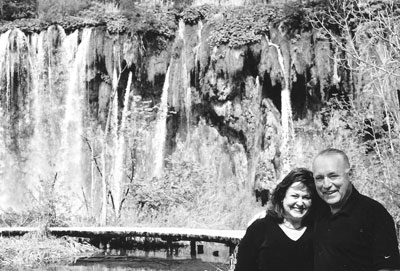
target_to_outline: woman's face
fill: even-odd
[[[294,182],[288,189],[282,202],[284,211],[284,217],[288,220],[294,222],[298,222],[302,220],[306,216],[310,209],[311,205],[311,193],[307,187],[303,183],[299,182]]]

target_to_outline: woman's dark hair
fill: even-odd
[[[314,204],[316,203],[318,195],[317,195],[315,187],[313,175],[311,171],[307,169],[303,168],[295,168],[285,176],[285,177],[276,187],[273,192],[271,196],[271,200],[270,205],[267,211],[268,215],[277,223],[282,223],[284,218],[283,200],[289,187],[294,183],[299,182],[305,185],[311,193],[312,203],[310,210],[306,217],[303,219],[302,224],[304,225],[308,223],[312,217],[313,210],[315,209]]]

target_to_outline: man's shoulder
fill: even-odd
[[[391,216],[385,207],[381,203],[374,199],[368,196],[361,194],[359,194],[358,200],[361,208],[365,211],[363,212],[369,213],[369,215],[374,215],[374,214],[379,216],[383,215],[392,217]]]
[[[359,194],[358,198],[359,202],[365,206],[372,208],[382,209],[386,210],[384,206],[381,203],[374,199],[368,196],[361,194]]]

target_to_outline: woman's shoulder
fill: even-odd
[[[274,223],[275,223],[272,218],[268,215],[265,216],[257,219],[256,219],[252,222],[248,228],[248,229],[257,230],[262,230],[264,231],[268,229]]]

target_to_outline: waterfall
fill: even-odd
[[[185,24],[182,18],[181,20],[180,18],[178,32],[178,36],[182,41],[183,44],[181,54],[181,64],[180,62],[182,81],[182,87],[184,91],[185,95],[184,96],[184,108],[186,121],[187,137],[188,139],[189,131],[190,120],[191,102],[191,89],[189,81],[190,76],[188,70],[187,66],[186,42],[184,34],[185,36]]]
[[[7,192],[8,184],[4,183],[7,179],[6,170],[8,167],[8,163],[9,159],[7,151],[7,141],[2,139],[6,137],[6,133],[7,129],[3,123],[7,122],[6,121],[6,110],[3,99],[2,100],[0,106],[0,169],[0,205],[2,210],[7,209],[8,205],[8,199],[10,194]],[[0,94],[2,98],[5,87],[4,82],[7,84],[5,71],[8,70],[8,63],[6,60],[9,43],[8,41],[10,36],[11,30],[8,31],[0,35]]]
[[[0,61],[2,69],[0,71],[0,81],[2,91],[3,89],[3,82],[6,81],[6,85],[8,85],[7,76],[8,70],[10,69],[8,64],[9,64],[7,60],[8,55],[9,39],[11,31],[12,30],[8,30],[8,31],[0,35]]]
[[[266,35],[267,41],[269,45],[275,47],[277,51],[278,56],[278,60],[282,73],[284,80],[283,87],[281,93],[281,114],[282,136],[281,152],[282,154],[282,160],[281,177],[285,176],[291,169],[291,161],[290,154],[294,136],[294,132],[292,116],[292,112],[290,96],[289,74],[286,70],[284,64],[284,58],[281,50],[279,45],[272,43]]]
[[[3,195],[0,200],[6,203],[0,207],[4,210],[12,206],[18,208],[22,207],[22,203],[26,200],[27,194],[31,184],[22,182],[29,172],[21,170],[29,154],[28,146],[32,120],[30,113],[32,105],[29,95],[30,80],[29,73],[30,66],[28,54],[29,50],[28,39],[20,29],[14,29],[1,34],[0,40],[0,113],[0,138],[2,150],[0,151],[1,163],[0,178],[1,194]],[[14,191],[20,192],[16,195]]]
[[[113,82],[112,80],[113,91],[112,102],[110,112],[111,114],[109,118],[110,124],[110,135],[112,144],[109,150],[104,149],[103,152],[107,153],[110,152],[112,153],[112,158],[110,172],[106,172],[107,168],[105,164],[103,168],[104,174],[106,177],[108,174],[108,182],[110,191],[111,191],[114,209],[116,212],[119,202],[120,188],[118,185],[118,179],[117,164],[118,140],[118,104],[118,86],[119,78],[117,70],[117,65],[115,65],[113,71]],[[107,147],[107,138],[105,138],[106,142],[105,142]],[[104,132],[107,133],[107,131]]]
[[[30,55],[32,81],[31,90],[32,105],[33,109],[32,112],[34,131],[30,142],[31,156],[32,157],[29,161],[28,168],[31,168],[30,172],[31,172],[28,182],[36,186],[36,189],[32,189],[33,197],[38,199],[40,196],[40,186],[39,181],[47,178],[46,173],[49,172],[47,155],[49,151],[51,143],[46,135],[46,127],[44,124],[46,120],[45,112],[41,106],[46,100],[43,93],[45,93],[44,89],[45,87],[43,83],[44,79],[40,80],[43,76],[43,72],[46,66],[44,65],[45,59],[45,55],[43,50],[44,46],[44,35],[45,31],[43,31],[39,34],[34,34],[31,39],[30,47],[31,57]]]
[[[334,84],[335,85],[338,90],[340,86],[339,86],[341,79],[339,75],[338,75],[340,58],[340,54],[339,47],[335,47],[334,57],[333,62],[333,69],[332,84]]]
[[[261,108],[251,110],[255,113],[255,126],[253,146],[249,147],[249,154],[247,162],[246,160],[247,166],[248,181],[246,182],[242,178],[242,183],[247,183],[247,188],[253,190],[255,189],[256,172],[260,155],[260,147],[261,145],[260,140],[261,130],[260,132],[261,124]],[[260,80],[258,75],[255,79],[254,85],[253,87],[255,91],[252,92],[257,94],[257,104],[261,104],[260,99],[261,101],[261,97]],[[243,167],[243,163],[236,166],[238,168]],[[244,150],[238,153],[242,155],[246,152]]]
[[[166,124],[168,109],[168,97],[170,70],[170,66],[169,66],[166,73],[161,98],[156,124],[154,138],[153,136],[152,147],[154,156],[154,160],[152,173],[153,177],[160,177],[162,172],[164,159],[164,153],[167,129]]]
[[[187,89],[185,99],[185,108],[187,124],[187,138],[191,137],[190,136],[190,126],[191,110],[192,102],[191,91],[191,87],[189,83],[187,83]],[[200,71],[197,71],[198,56],[200,48],[202,36],[202,31],[203,25],[202,21],[198,21],[198,28],[197,33],[198,43],[193,49],[195,57],[194,64],[194,68],[196,74]],[[186,72],[188,78],[190,78],[190,74]]]
[[[46,196],[60,196],[57,214],[61,215],[65,212],[75,212],[82,208],[84,202],[82,191],[84,185],[83,152],[82,148],[83,120],[85,115],[84,102],[86,86],[86,79],[87,59],[91,30],[87,29],[83,30],[80,44],[77,30],[67,36],[61,26],[50,26],[47,30],[43,30],[38,34],[32,34],[28,37],[19,30],[12,30],[0,35],[0,92],[2,96],[0,108],[1,116],[5,120],[0,124],[1,142],[0,160],[8,165],[0,173],[0,180],[9,180],[2,188],[5,193],[10,195],[10,200],[1,207],[5,208],[9,205],[16,209],[25,207],[34,208],[39,202],[45,193],[52,193]],[[17,194],[12,191],[18,190]]]
[[[198,24],[198,29],[197,34],[199,43],[196,47],[195,45],[195,65],[197,62],[198,58],[198,54],[200,47],[201,43],[202,35],[203,24],[202,21],[199,21]]]
[[[130,72],[129,75],[124,97],[124,105],[121,119],[121,123],[118,130],[117,137],[117,146],[115,155],[114,174],[114,178],[111,187],[115,210],[115,214],[118,218],[120,214],[120,208],[122,200],[123,184],[123,176],[125,175],[124,164],[125,159],[125,155],[126,127],[127,129],[126,123],[129,111],[130,91],[130,87],[132,83],[132,72]],[[119,104],[113,104],[113,106],[117,106]]]
[[[84,203],[83,193],[84,189],[83,164],[83,142],[82,137],[84,133],[83,126],[83,121],[85,113],[85,101],[88,61],[87,57],[89,50],[89,45],[91,34],[91,28],[86,28],[83,30],[81,42],[78,47],[73,62],[71,57],[77,43],[78,32],[76,31],[63,41],[65,60],[68,64],[72,62],[72,66],[68,75],[67,92],[65,98],[65,107],[64,116],[61,129],[62,130],[61,147],[62,152],[60,156],[61,160],[59,162],[63,176],[63,185],[67,190],[72,192],[71,198],[75,199],[72,209],[76,210],[81,207]]]
[[[30,96],[32,100],[33,132],[30,142],[30,154],[28,162],[25,168],[30,174],[26,177],[25,182],[31,184],[37,184],[36,189],[30,189],[32,193],[36,193],[35,198],[39,197],[41,193],[50,187],[56,186],[62,190],[66,197],[74,197],[72,201],[77,202],[76,209],[79,201],[75,201],[75,195],[70,191],[77,191],[76,182],[81,180],[75,175],[71,179],[69,169],[67,166],[68,161],[75,158],[69,155],[70,144],[75,145],[81,144],[72,140],[68,142],[64,134],[67,130],[66,128],[65,111],[66,107],[65,102],[67,99],[65,93],[70,91],[70,87],[65,85],[67,76],[71,76],[71,82],[77,79],[75,75],[70,75],[70,72],[74,70],[73,66],[73,62],[78,44],[78,35],[77,31],[71,35],[67,36],[61,26],[51,26],[46,30],[42,31],[39,35],[35,35],[31,36],[31,41],[29,50],[30,54],[32,84],[30,88]],[[64,185],[65,180],[67,184],[71,181],[71,185]],[[81,166],[78,164],[77,172]]]

